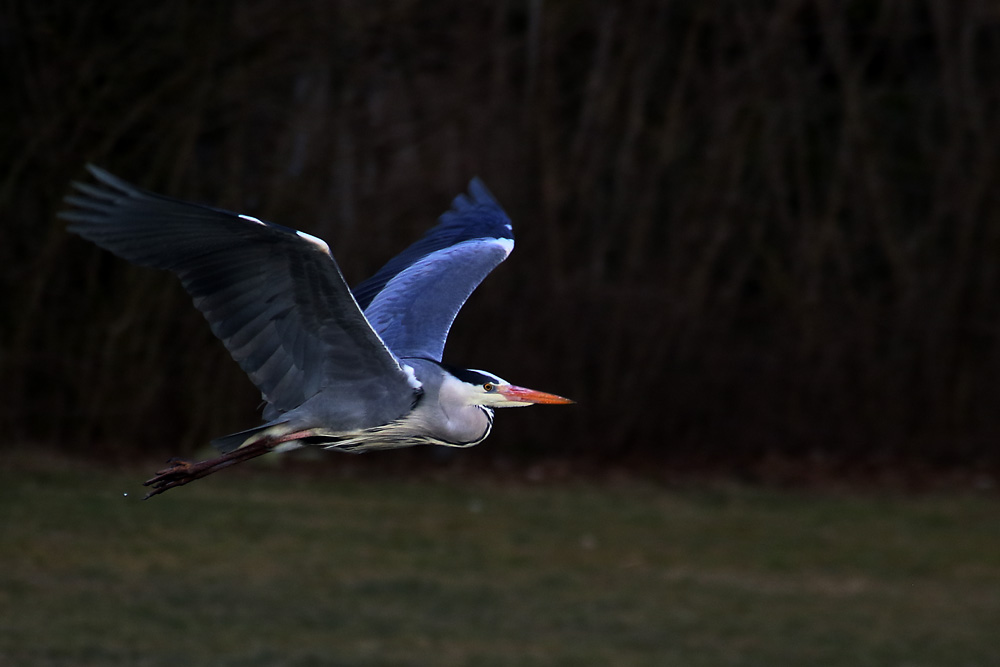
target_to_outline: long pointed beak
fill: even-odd
[[[508,401],[526,404],[572,404],[576,401],[556,395],[513,385],[502,385],[497,388],[498,393],[502,394]]]

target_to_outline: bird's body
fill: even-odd
[[[352,291],[348,287],[326,243],[309,234],[247,216],[144,192],[96,167],[88,167],[100,185],[75,184],[78,193],[66,198],[75,207],[60,215],[71,222],[70,230],[131,262],[176,273],[222,342],[261,392],[265,403],[264,425],[212,441],[223,455],[206,462],[177,464],[150,480],[150,496],[265,452],[311,445],[352,452],[430,444],[464,447],[478,444],[490,434],[494,408],[544,403],[570,403],[568,399],[511,385],[490,373],[446,367],[441,360],[448,331],[461,306],[486,275],[507,257],[513,247],[512,227],[506,215],[478,179],[470,182],[469,195],[460,195],[434,228]]]
[[[219,451],[227,452],[239,448],[260,435],[283,436],[293,432],[299,434],[298,438],[288,442],[283,449],[301,446],[316,446],[348,452],[360,452],[381,449],[392,449],[424,444],[465,447],[480,443],[489,435],[493,422],[492,408],[467,402],[465,384],[437,363],[426,359],[414,358],[401,360],[411,372],[419,385],[412,393],[412,403],[388,420],[366,418],[364,411],[372,400],[331,400],[327,394],[319,393],[297,408],[276,418],[274,423],[216,439],[213,443]],[[484,374],[483,383],[498,380]]]

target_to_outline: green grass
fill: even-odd
[[[1000,660],[1000,505],[995,497],[971,494],[920,496],[783,492],[714,484],[703,488],[667,489],[640,482],[536,486],[492,481],[359,479],[247,469],[228,471],[144,503],[136,483],[148,471],[84,469],[56,459],[51,467],[20,456],[0,465],[0,664],[5,665],[785,665],[997,665]]]

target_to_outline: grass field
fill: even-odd
[[[143,503],[138,485],[147,469],[104,470],[22,456],[0,460],[0,665],[446,665],[1000,665],[1000,499],[978,493],[918,496],[775,491],[718,484],[673,488],[627,481],[538,485],[492,481],[363,479],[251,469],[229,471]]]

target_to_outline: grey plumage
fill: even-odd
[[[511,222],[481,181],[473,179],[469,185],[470,195],[461,195],[454,200],[451,210],[442,215],[440,222],[415,243],[391,260],[373,276],[355,288],[354,293],[367,319],[392,351],[400,357],[417,357],[440,361],[449,329],[460,308],[483,279],[506,258],[513,248],[514,241]]]
[[[567,399],[517,387],[482,371],[455,372],[440,364],[448,331],[459,309],[485,276],[507,256],[514,245],[510,221],[482,183],[473,179],[468,196],[461,195],[436,226],[353,291],[349,289],[326,243],[308,234],[255,218],[146,192],[98,168],[88,166],[98,185],[75,183],[76,192],[65,199],[73,208],[61,213],[71,231],[136,264],[171,271],[178,276],[215,333],[261,392],[266,404],[264,425],[212,441],[224,453],[219,459],[169,468],[149,481],[155,494],[266,451],[309,445],[352,451],[426,444],[468,446],[480,442],[490,433],[494,408],[535,403],[568,403]]]
[[[333,392],[346,397],[400,396],[396,402],[374,404],[376,413],[351,415],[349,411],[354,401],[337,403],[351,427],[397,418],[412,402],[401,396],[411,389],[406,374],[358,310],[338,267],[329,252],[291,229],[225,211],[145,192],[92,165],[89,169],[103,187],[74,184],[81,195],[71,195],[65,200],[77,208],[59,214],[71,223],[69,230],[133,263],[176,273],[217,336],[262,393],[264,400],[281,413],[298,407],[321,392]]]

